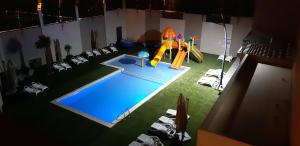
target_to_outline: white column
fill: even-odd
[[[105,27],[104,25],[105,29],[104,28],[105,32],[106,36],[105,34],[106,38],[106,46],[109,45],[108,39],[107,39],[109,34],[107,33],[110,33],[106,30],[108,25],[110,25],[108,23],[106,11],[106,4],[105,0],[103,0],[103,7],[104,21]]]
[[[75,5],[75,10],[76,18],[77,22],[80,18],[79,16],[78,5]]]
[[[41,11],[38,11],[39,18],[41,29],[43,35],[44,33],[44,29],[43,31],[44,27],[43,15]]]

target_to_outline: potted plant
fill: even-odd
[[[71,45],[67,44],[64,46],[64,48],[67,53],[66,59],[69,60],[73,57],[72,56],[70,53],[72,48]]]
[[[42,36],[39,36],[39,40],[36,42],[35,43],[36,48],[40,49],[44,49],[45,53],[46,60],[46,64],[49,66],[52,62],[53,61],[52,58],[52,54],[50,48],[50,38],[44,35],[40,35]]]

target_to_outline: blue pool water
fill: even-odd
[[[111,124],[130,109],[139,103],[151,94],[159,90],[164,86],[170,81],[175,78],[179,75],[188,70],[185,66],[178,70],[171,69],[169,64],[159,63],[157,67],[148,66],[146,60],[146,66],[143,68],[140,67],[140,60],[136,57],[124,55],[113,60],[105,63],[107,65],[111,65],[125,69],[106,78],[97,81],[76,91],[56,100],[57,104],[78,113],[83,114],[105,123]],[[154,81],[150,80],[153,79]]]

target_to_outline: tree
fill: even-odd
[[[47,65],[51,64],[53,60],[52,61],[52,56],[50,48],[50,38],[44,35],[40,35],[42,36],[39,36],[39,40],[36,42],[35,43],[36,48],[40,49],[44,49],[45,53],[46,61]]]

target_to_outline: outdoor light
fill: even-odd
[[[38,12],[41,12],[42,10],[42,1],[40,0],[38,0],[37,9]]]

